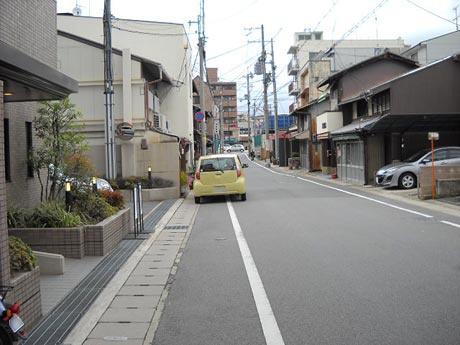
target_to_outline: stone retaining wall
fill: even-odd
[[[35,269],[29,272],[25,272],[15,273],[12,275],[10,284],[14,287],[13,291],[9,292],[7,296],[7,299],[9,303],[19,302],[21,307],[20,316],[24,322],[26,331],[30,331],[40,319],[42,315],[41,305],[40,284],[40,271],[38,266]]]
[[[436,197],[440,198],[456,196],[460,195],[460,164],[455,166],[440,166],[436,167]],[[432,197],[432,173],[431,166],[421,167],[420,171],[418,185],[419,183],[418,194],[420,199],[427,199]]]
[[[86,226],[84,232],[84,253],[88,256],[104,256],[115,248],[127,234],[130,228],[130,208],[120,211],[116,214],[95,225]]]
[[[10,228],[8,232],[10,236],[15,236],[21,239],[26,243],[31,246],[33,250],[38,251],[60,254],[66,257],[73,258],[81,258],[85,255],[84,232],[84,227],[75,227],[73,228]]]

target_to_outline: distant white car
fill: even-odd
[[[231,145],[225,144],[223,147],[223,152],[231,152],[230,149],[231,149]]]
[[[245,152],[245,149],[243,145],[239,144],[235,144],[231,146],[230,149],[227,150],[227,152],[241,152],[241,153]]]

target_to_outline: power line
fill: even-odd
[[[436,17],[443,20],[448,22],[454,25],[456,25],[456,23],[455,22],[450,20],[435,13],[423,7],[416,3],[411,0],[405,0],[414,6]]]
[[[126,31],[126,32],[142,34],[146,35],[157,36],[187,36],[187,34],[188,33],[162,33],[148,32],[123,28],[120,27],[115,25],[112,25],[112,28],[122,31]],[[195,33],[193,33],[189,33],[188,35],[191,35]]]
[[[238,50],[247,46],[247,44],[244,44],[244,45],[231,49],[220,54],[206,59],[209,61],[215,59],[228,54]]]

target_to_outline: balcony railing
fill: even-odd
[[[289,62],[288,67],[288,74],[291,75],[296,75],[298,73],[299,69],[298,61],[295,59],[293,59]]]
[[[299,93],[299,89],[296,81],[292,81],[289,85],[288,89],[289,91],[289,95],[293,96],[297,96]]]

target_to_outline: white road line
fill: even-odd
[[[227,200],[227,205],[234,230],[249,281],[260,320],[267,345],[285,345],[275,317],[256,266],[246,240],[243,233],[231,202]]]
[[[330,186],[326,184],[321,183],[300,177],[297,176],[297,179],[313,184],[344,193],[350,195],[370,201],[384,205],[393,208],[406,212],[421,216],[427,218],[433,218],[433,216],[416,211],[405,208],[392,204],[376,199],[359,194],[351,192],[338,188]],[[253,161],[253,163],[275,174],[283,175],[287,176],[296,177],[293,175],[279,173],[263,166]]]
[[[460,224],[455,223],[447,221],[440,221],[440,222],[445,224],[448,225],[458,228],[460,228]]]

